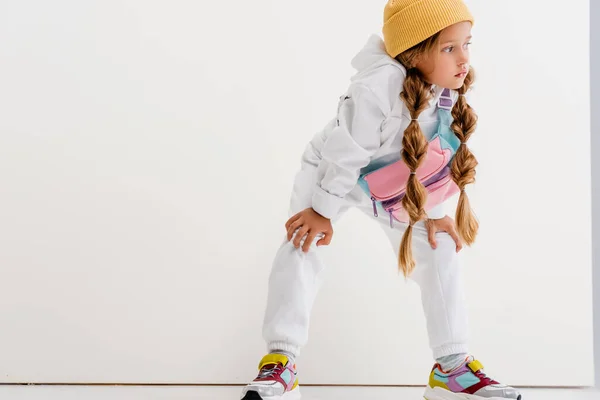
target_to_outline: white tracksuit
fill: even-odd
[[[397,251],[406,225],[398,222],[391,229],[387,217],[374,218],[371,200],[357,184],[359,174],[374,160],[382,160],[400,154],[403,133],[411,118],[399,95],[401,91],[406,70],[385,52],[381,38],[372,34],[364,48],[352,59],[352,65],[358,72],[353,76],[348,90],[340,99],[337,115],[309,143],[302,157],[301,170],[296,174],[290,205],[290,216],[310,207],[334,223],[351,207],[357,207],[378,222]],[[461,269],[455,243],[447,233],[436,233],[437,249],[431,249],[424,221],[415,224],[413,235],[413,254],[417,266],[410,277],[420,286],[430,343],[434,358],[459,353],[467,353],[468,322],[462,284]],[[298,355],[302,346],[307,342],[311,309],[321,282],[321,272],[324,268],[315,240],[306,254],[285,239],[276,254],[269,279],[268,296],[263,332],[269,350],[285,350]],[[419,124],[427,139],[433,135],[438,123],[436,105],[443,88],[434,86],[434,95],[429,108],[419,115]],[[430,218],[442,218],[445,214],[442,205],[427,212]],[[457,99],[457,92],[451,90],[453,101]]]

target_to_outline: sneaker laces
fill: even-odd
[[[281,364],[270,364],[263,366],[263,367],[259,372],[259,378],[263,379],[264,378],[268,378],[273,376],[280,372],[282,368]]]
[[[491,378],[485,373],[484,369],[481,369],[476,372],[475,373],[476,376],[483,380],[487,380],[491,382],[495,382],[495,380]]]

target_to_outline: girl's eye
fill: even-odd
[[[451,53],[453,50],[455,46],[450,46],[448,47],[443,49],[444,52]],[[473,43],[469,42],[464,45],[465,48],[469,48],[467,47]]]

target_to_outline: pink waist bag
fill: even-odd
[[[416,172],[417,177],[427,190],[427,199],[424,207],[427,212],[460,191],[452,179],[450,173],[450,163],[459,146],[460,142],[451,129],[452,117],[450,111],[452,103],[448,89],[442,93],[438,106],[439,125],[438,130],[429,143],[427,152],[423,162]],[[401,202],[405,194],[410,171],[402,159],[394,162],[361,175],[358,183],[370,197],[373,203],[373,211],[376,218],[381,210],[388,214],[391,227],[394,220],[409,223],[409,216],[402,206]]]

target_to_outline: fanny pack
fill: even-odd
[[[450,164],[460,145],[460,141],[450,127],[453,120],[451,113],[452,101],[450,90],[446,88],[442,93],[437,105],[439,121],[437,131],[429,141],[426,155],[421,165],[416,172],[417,179],[423,184],[427,192],[427,198],[424,208],[426,212],[442,203],[450,197],[459,192],[459,188],[454,182],[450,174]],[[358,183],[365,192],[372,199],[374,216],[378,217],[380,212],[389,214],[390,227],[393,227],[394,220],[401,222],[408,223],[410,219],[401,202],[405,194],[410,171],[401,158],[396,161],[381,164],[375,159],[370,165],[378,165],[375,169],[366,167],[367,172],[361,174]]]

